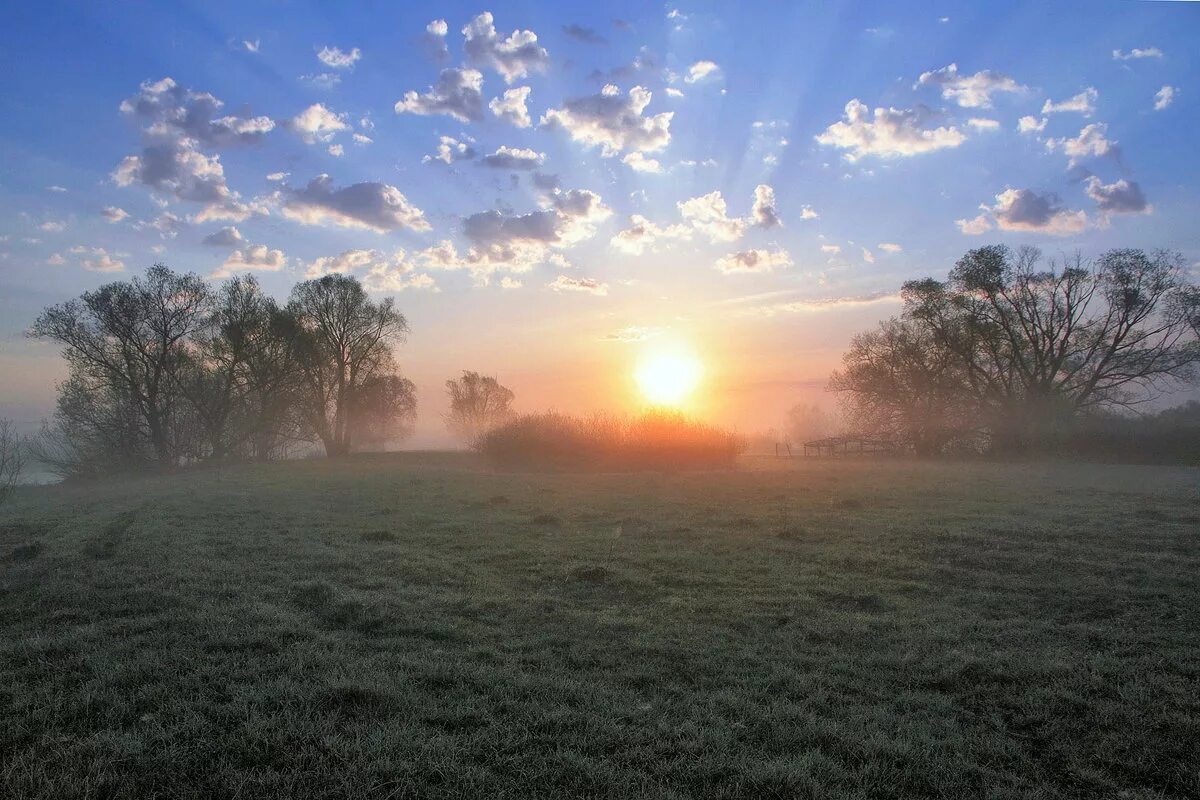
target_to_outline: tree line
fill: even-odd
[[[840,396],[847,426],[857,434],[884,437],[922,456],[962,450],[1020,453],[1051,447],[1103,419],[1151,408],[1166,392],[1195,380],[1200,362],[1200,289],[1187,279],[1181,254],[1116,248],[1089,262],[1080,256],[1044,261],[1041,251],[1027,246],[1015,251],[998,244],[971,250],[958,260],[945,282],[929,278],[905,282],[902,290],[903,312],[854,337],[829,385]]]
[[[155,265],[140,276],[109,284],[41,312],[27,334],[61,345],[69,375],[59,386],[54,414],[27,446],[33,456],[64,477],[85,477],[116,471],[171,468],[204,462],[265,461],[320,449],[331,457],[399,442],[413,433],[417,410],[414,384],[400,373],[395,354],[410,330],[391,297],[374,302],[355,277],[334,274],[296,284],[283,305],[265,293],[253,275],[236,276],[215,287],[198,276]],[[513,393],[492,377],[467,372],[446,384],[451,406],[445,417],[447,428],[466,442],[512,417]]]
[[[60,344],[68,366],[68,378],[59,386],[55,413],[32,443],[34,456],[65,476],[82,476],[123,469],[168,468],[205,461],[264,460],[282,457],[304,445],[319,444],[329,456],[404,438],[412,429],[416,411],[414,385],[399,373],[394,351],[408,333],[408,324],[391,299],[372,301],[355,278],[336,274],[296,284],[286,304],[278,304],[251,275],[234,277],[215,289],[195,274],[180,274],[157,264],[141,276],[109,284],[41,312],[28,334]]]

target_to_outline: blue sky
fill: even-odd
[[[401,359],[422,390],[424,433],[436,435],[442,381],[462,368],[499,372],[529,408],[619,405],[628,402],[628,365],[648,340],[685,340],[708,364],[707,412],[747,428],[763,427],[804,394],[817,393],[851,334],[898,310],[892,297],[903,279],[944,274],[964,249],[990,242],[1039,245],[1050,255],[1120,246],[1171,248],[1198,262],[1197,59],[1200,7],[1190,3],[755,3],[609,4],[305,3],[50,3],[8,10],[3,40],[0,254],[0,413],[28,421],[48,412],[61,366],[52,348],[20,337],[39,308],[158,262],[209,276],[250,269],[280,298],[304,276],[346,269],[397,300],[414,327]],[[430,91],[441,76],[479,94]],[[452,164],[436,157],[446,136]]]

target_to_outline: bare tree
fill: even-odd
[[[1169,384],[1189,378],[1200,353],[1183,301],[1189,289],[1181,274],[1182,257],[1177,254],[1126,249],[1108,251],[1092,265],[1079,256],[1040,269],[1041,253],[1032,247],[1014,253],[1004,246],[988,246],[968,252],[956,265],[945,283],[930,279],[904,284],[905,316],[929,329],[939,345],[958,356],[972,394],[992,417],[993,434],[1018,449],[1080,413],[1095,409],[1127,407],[1154,399]]]
[[[412,435],[416,418],[416,400],[415,387],[411,380],[395,375],[381,375],[370,378],[357,388],[352,398],[351,439],[357,445],[381,447],[404,440]]]
[[[253,275],[230,278],[217,292],[214,311],[207,325],[195,335],[181,383],[202,426],[205,445],[204,457],[219,460],[229,457],[268,458],[293,425],[288,410],[294,403],[300,368],[295,353],[296,328],[284,316],[273,299],[265,295]]]
[[[859,434],[884,437],[909,447],[919,455],[936,455],[952,443],[970,438],[973,432],[975,402],[968,389],[965,372],[957,355],[939,344],[932,333],[915,321],[891,319],[880,323],[878,330],[856,335],[843,359],[843,368],[831,376],[830,389],[842,394],[846,420]]]
[[[20,479],[25,463],[24,443],[21,436],[19,436],[10,420],[0,418],[0,504],[8,499]]]
[[[59,433],[81,435],[89,439],[126,439],[122,451],[133,458],[145,443],[151,458],[161,466],[175,466],[189,451],[192,426],[178,380],[188,357],[188,339],[205,325],[212,306],[208,286],[197,276],[176,274],[163,265],[155,265],[143,275],[126,282],[110,283],[75,300],[46,309],[33,324],[29,335],[60,342],[71,374],[61,393],[57,414],[69,416],[58,428]]]
[[[450,403],[448,413],[444,419],[450,432],[468,444],[473,444],[480,435],[510,420],[513,416],[512,404],[515,397],[513,392],[499,383],[495,377],[483,376],[476,372],[464,371],[461,378],[447,380],[446,385]]]
[[[287,309],[298,329],[297,352],[303,378],[298,407],[306,423],[323,444],[328,455],[342,455],[351,451],[356,430],[362,430],[354,421],[355,397],[372,382],[394,373],[393,343],[402,342],[408,330],[406,319],[395,308],[391,297],[376,304],[368,298],[360,283],[351,276],[331,275],[298,284],[293,290]]]

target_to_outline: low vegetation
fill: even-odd
[[[765,460],[720,473],[538,474],[481,471],[468,456],[396,454],[232,467],[103,483],[20,488],[0,513],[0,797],[28,800],[109,797],[449,798],[484,797],[963,798],[1200,797],[1200,625],[1200,517],[1195,470],[1159,467]]]
[[[508,468],[615,470],[729,469],[744,449],[743,440],[735,434],[674,412],[650,411],[636,416],[598,415],[583,417],[554,413],[525,415],[484,432],[475,441],[475,447],[491,465]]]

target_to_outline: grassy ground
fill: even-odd
[[[464,456],[392,455],[231,469],[86,487],[28,487],[0,513],[0,797],[1020,797],[1182,798],[1200,795],[1200,472],[1193,469],[1094,466],[751,461],[738,472],[670,475],[516,475],[476,471]]]

